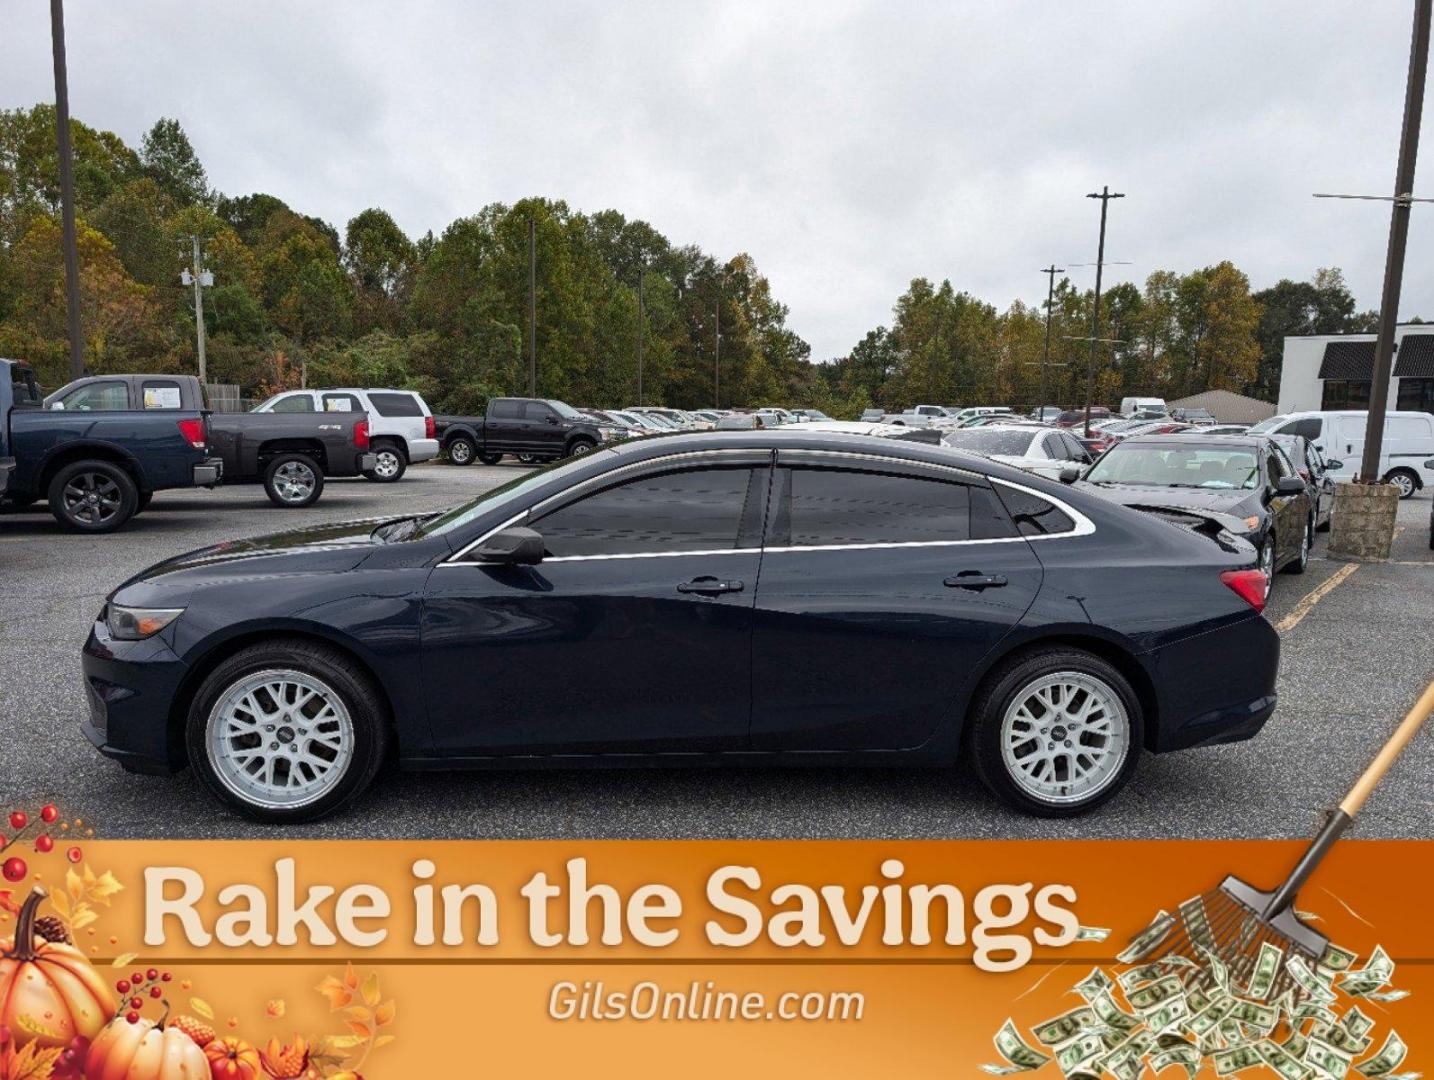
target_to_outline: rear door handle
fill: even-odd
[[[676,590],[682,593],[693,593],[707,595],[741,592],[744,588],[744,584],[741,580],[729,579],[720,579],[709,576],[703,576],[678,585]]]
[[[954,576],[945,578],[943,583],[947,587],[961,588],[977,591],[989,588],[1005,587],[1008,583],[1007,577],[1002,574],[985,575],[977,571],[964,571]]]

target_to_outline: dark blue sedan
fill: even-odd
[[[788,429],[666,436],[623,443],[521,477],[444,514],[323,527],[211,547],[160,563],[114,591],[83,649],[91,741],[130,770],[168,773],[192,765],[217,797],[253,819],[285,823],[324,816],[360,795],[390,753],[407,768],[703,764],[949,764],[965,751],[990,790],[1022,811],[1059,817],[1109,800],[1129,779],[1140,755],[1253,737],[1274,710],[1279,638],[1261,615],[1266,582],[1251,545],[1199,515],[1152,516],[943,446]]]

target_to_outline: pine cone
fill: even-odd
[[[52,943],[68,944],[72,943],[71,937],[63,922],[55,916],[46,916],[35,919],[34,930],[37,935]]]

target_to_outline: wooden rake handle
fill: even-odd
[[[1426,689],[1375,758],[1356,782],[1339,806],[1342,812],[1352,818],[1358,813],[1369,796],[1434,710],[1434,682]]]

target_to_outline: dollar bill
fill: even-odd
[[[1311,1029],[1311,1037],[1318,1039],[1352,1057],[1366,1050],[1372,1040],[1367,1036],[1353,1033],[1340,1023],[1329,1023],[1321,1021],[1315,1023]]]
[[[1303,1080],[1312,1070],[1283,1047],[1267,1039],[1256,1044],[1257,1049],[1266,1063],[1285,1080]]]
[[[1262,942],[1247,989],[1246,996],[1258,1001],[1263,1001],[1267,999],[1280,970],[1284,955],[1283,949],[1269,942]]]
[[[1308,1036],[1298,1031],[1294,1031],[1280,1044],[1288,1053],[1297,1058],[1304,1058],[1308,1044]]]
[[[1014,1072],[1032,1070],[1038,1068],[1051,1060],[1049,1056],[1041,1053],[1023,1041],[1012,1020],[1008,1018],[994,1037],[993,1041],[998,1051],[1009,1065],[983,1065],[981,1069],[993,1075],[1009,1075]]]
[[[1286,964],[1286,970],[1294,981],[1309,998],[1318,1004],[1327,1005],[1336,1001],[1336,994],[1309,967],[1302,957],[1297,955],[1290,957]]]
[[[1168,974],[1167,968],[1159,962],[1152,962],[1133,967],[1117,975],[1117,980],[1122,989],[1128,993],[1133,988],[1142,984],[1156,981]]]
[[[1130,991],[1125,995],[1130,1005],[1140,1013],[1146,1014],[1173,998],[1183,994],[1183,984],[1178,976],[1170,975]]]
[[[1162,909],[1157,914],[1152,923],[1135,936],[1127,947],[1119,953],[1117,959],[1124,964],[1134,963],[1148,956],[1166,940],[1176,923],[1175,917]]]
[[[1372,992],[1362,995],[1368,1000],[1376,1002],[1385,1003],[1397,1001],[1409,996],[1409,991],[1398,989],[1390,989],[1392,990],[1377,992]]]
[[[1097,967],[1088,975],[1073,987],[1076,993],[1090,1002],[1093,998],[1107,993],[1115,984],[1103,970]]]
[[[1393,974],[1395,967],[1394,963],[1381,946],[1376,946],[1369,959],[1361,969],[1344,971],[1339,978],[1339,988],[1351,996],[1367,996],[1387,985]]]
[[[1255,1045],[1244,1045],[1216,1051],[1212,1057],[1216,1073],[1221,1076],[1226,1076],[1263,1064],[1263,1059]]]
[[[1032,1031],[1038,1041],[1047,1046],[1057,1046],[1096,1026],[1096,1013],[1088,1006],[1082,1006],[1035,1026]]]
[[[1274,1006],[1237,998],[1228,1018],[1250,1026],[1264,1033],[1271,1031],[1278,1024],[1279,1012]]]
[[[1318,961],[1318,967],[1337,972],[1347,970],[1357,957],[1358,954],[1329,942]]]
[[[1180,1023],[1190,1018],[1190,1011],[1184,996],[1180,995],[1167,1002],[1146,1016],[1145,1021],[1149,1029],[1156,1032],[1163,1032],[1168,1031]]]
[[[1327,1006],[1311,1001],[1307,1001],[1300,1004],[1295,1008],[1292,1021],[1296,1025],[1301,1025],[1307,1022],[1312,1021],[1333,1025],[1337,1019],[1336,1014]]]
[[[1304,1060],[1326,1076],[1341,1080],[1346,1076],[1352,1059],[1351,1055],[1347,1054],[1319,1038],[1311,1037],[1306,1048]]]
[[[1223,998],[1214,1002],[1205,1009],[1191,1017],[1186,1029],[1195,1035],[1201,1037],[1217,1029],[1218,1025],[1228,1016],[1235,1006],[1235,1000],[1228,998]]]
[[[1098,995],[1090,1000],[1090,1005],[1099,1021],[1107,1027],[1114,1030],[1127,1033],[1140,1025],[1140,1020],[1122,1010],[1110,994],[1106,992]]]
[[[1172,1046],[1157,1053],[1150,1059],[1150,1066],[1157,1073],[1161,1072],[1173,1065],[1180,1065],[1186,1070],[1188,1077],[1193,1078],[1201,1065],[1202,1057],[1198,1049],[1190,1043],[1178,1046]]]
[[[1057,1063],[1062,1072],[1069,1076],[1107,1050],[1099,1035],[1091,1033],[1080,1036],[1057,1052]]]
[[[1101,942],[1106,940],[1112,931],[1108,928],[1082,926],[1078,927],[1075,941],[1088,941]]]
[[[1397,1033],[1391,1030],[1381,1048],[1375,1056],[1355,1066],[1357,1071],[1366,1077],[1381,1077],[1391,1072],[1401,1064],[1407,1055],[1407,1047]]]
[[[1374,1020],[1366,1015],[1358,1006],[1354,1004],[1344,1015],[1340,1021],[1340,1026],[1354,1036],[1359,1037],[1365,1036],[1375,1024]]]
[[[1206,968],[1211,979],[1218,988],[1228,994],[1230,988],[1230,981],[1228,969],[1214,950],[1201,949],[1206,961]]]

